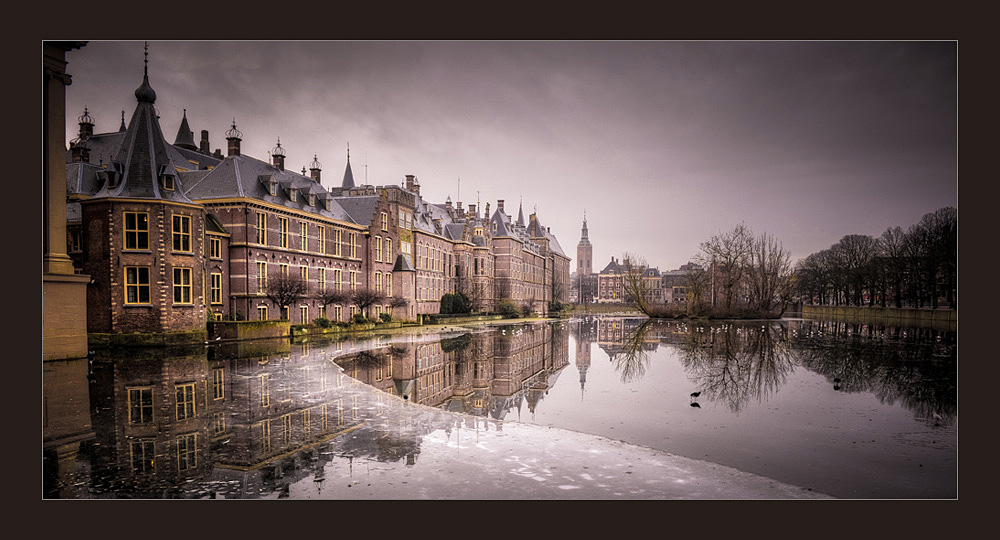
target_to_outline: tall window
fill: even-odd
[[[302,265],[304,266],[300,266],[300,272],[299,270],[300,278],[302,281],[307,282],[308,280],[308,266]]]
[[[183,252],[191,252],[191,216],[173,214],[172,219],[172,228],[173,250]]]
[[[267,284],[267,265],[266,261],[257,261],[257,282],[258,286],[257,293],[262,294],[266,292]]]
[[[382,289],[382,282],[381,278],[382,276],[381,272],[377,271],[374,274],[374,280],[375,290],[377,291],[381,291]]]
[[[182,420],[192,418],[195,416],[194,386],[193,382],[188,384],[183,384],[175,385],[176,405],[176,416],[177,420]]]
[[[279,217],[279,246],[283,248],[288,248],[288,222],[287,218]]]
[[[129,423],[135,424],[152,422],[153,418],[153,400],[151,387],[134,387],[127,389],[128,395],[129,419]]]
[[[211,304],[222,304],[222,273],[210,273],[210,279],[211,284],[210,289]]]
[[[334,255],[338,257],[342,255],[342,230],[338,229],[335,231],[334,240],[335,241],[334,248]]]
[[[126,280],[125,289],[126,295],[125,304],[148,304],[150,301],[150,279],[148,267],[125,267]]]
[[[224,377],[224,372],[223,368],[213,369],[213,380],[212,384],[213,392],[213,399],[216,400],[225,398]]]
[[[149,249],[148,238],[149,220],[148,213],[132,212],[124,212],[124,249],[131,250],[145,250]]]
[[[260,404],[263,408],[270,404],[270,397],[269,374],[265,373],[260,375],[259,374],[260,392]]]
[[[258,320],[263,320],[261,321],[267,320],[268,317],[267,312],[267,306],[263,305],[261,305],[257,307],[258,316]]]
[[[197,434],[187,434],[177,437],[178,470],[182,471],[194,469],[197,464],[196,456],[197,442]]]
[[[388,229],[388,214],[385,212],[381,212],[380,216],[380,220],[381,230],[383,231],[387,231]]]
[[[300,245],[300,250],[304,251],[308,251],[308,224],[305,222],[300,222],[300,229],[299,233]]]
[[[350,270],[350,286],[351,290],[356,290],[357,286],[357,272],[352,270],[351,272]]]
[[[342,306],[336,304],[335,309],[335,319],[333,320],[339,321],[343,320],[342,319]]]
[[[309,321],[308,314],[308,309],[309,309],[307,305],[300,305],[300,323],[305,324]]]
[[[350,258],[357,258],[357,233],[352,232],[350,235]]]
[[[386,245],[385,254],[386,252],[385,262],[392,263],[394,262],[394,254],[392,250],[392,238],[385,238]]]
[[[282,277],[283,276],[288,276],[289,272],[289,265],[285,263],[280,263],[279,266],[279,271]]]
[[[270,431],[270,420],[265,420],[258,424],[259,428],[259,432],[261,448],[262,452],[269,452],[271,448]]]
[[[267,216],[262,212],[257,212],[257,243],[263,245],[267,244],[266,240],[267,234],[266,235],[267,227]]]
[[[319,226],[318,230],[318,234],[319,252],[322,254],[326,254],[326,226]]]
[[[214,238],[210,238],[210,258],[221,258],[221,239],[212,237]]]
[[[342,290],[342,269],[335,269],[334,271],[335,289],[339,291]]]
[[[191,268],[173,268],[173,302],[177,304],[188,304],[192,303],[191,290]]]
[[[386,296],[392,296],[392,273],[384,273],[385,288],[385,292]]]
[[[290,442],[291,440],[292,427],[291,422],[291,414],[287,414],[282,416],[282,441],[286,444]]]
[[[318,287],[320,292],[325,292],[326,288],[326,268],[320,267],[318,270]]]
[[[378,263],[382,261],[382,255],[383,243],[381,237],[375,237],[375,259]]]
[[[151,439],[135,439],[130,441],[130,455],[132,466],[132,470],[137,473],[154,471],[155,463],[154,441]]]

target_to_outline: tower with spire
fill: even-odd
[[[593,274],[592,261],[593,248],[590,242],[587,221],[585,211],[584,213],[581,237],[577,247],[577,274],[581,276]]]
[[[93,277],[87,296],[89,333],[120,334],[140,332],[165,333],[204,333],[206,317],[201,289],[205,264],[204,235],[205,210],[185,195],[177,164],[187,161],[164,138],[155,108],[156,94],[148,80],[148,45],[146,45],[142,84],[135,90],[136,106],[119,148],[108,167],[97,174],[102,186],[92,195],[80,203],[87,243],[82,260],[84,271]],[[108,309],[110,306],[122,306],[127,309]]]
[[[356,187],[354,180],[353,174],[350,163],[350,154],[349,145],[348,143],[347,152],[347,159],[345,171],[343,178],[342,184],[341,188],[348,189]]]

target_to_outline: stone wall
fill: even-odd
[[[822,319],[865,324],[882,324],[904,326],[928,326],[953,330],[957,330],[957,311],[949,309],[887,308],[859,306],[823,306],[803,305],[802,310],[802,317],[812,319]]]

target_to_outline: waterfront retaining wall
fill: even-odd
[[[957,311],[952,309],[890,308],[859,306],[827,306],[803,305],[802,310],[802,318],[830,320],[863,324],[881,324],[903,326],[915,326],[939,328],[953,330],[957,330]]]

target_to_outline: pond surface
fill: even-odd
[[[459,449],[511,422],[596,435],[732,468],[839,498],[957,498],[957,368],[955,332],[801,320],[692,323],[595,316],[545,323],[433,328],[417,333],[357,337],[257,341],[138,351],[96,351],[93,358],[43,364],[43,481],[46,498],[350,498],[356,472],[400,463],[410,471],[386,478],[372,490],[402,485],[423,453],[425,463],[443,445]],[[424,489],[419,497],[447,497]]]

